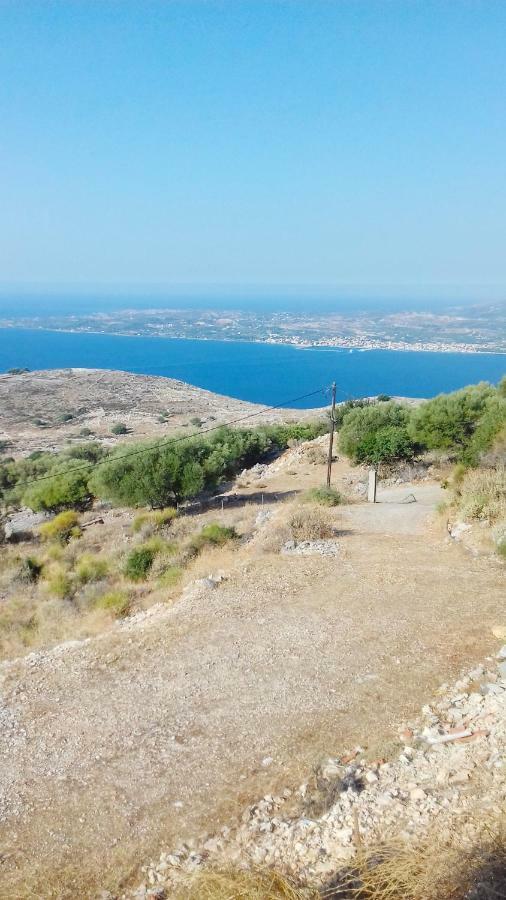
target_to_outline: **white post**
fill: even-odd
[[[375,503],[376,501],[377,475],[377,471],[374,469],[369,470],[368,491],[368,502]]]

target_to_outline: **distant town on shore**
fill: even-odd
[[[412,351],[471,353],[484,352],[506,352],[506,304],[447,308],[444,313],[403,311],[371,313],[371,310],[346,314],[321,314],[278,312],[257,312],[250,310],[148,309],[127,309],[83,314],[0,318],[0,328],[18,327],[82,333],[97,333],[133,336],[152,336],[183,339],[243,341],[290,345],[302,348],[332,347],[353,350],[386,349]]]

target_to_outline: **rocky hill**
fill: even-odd
[[[261,406],[213,393],[174,379],[115,371],[71,368],[62,370],[52,370],[0,375],[0,441],[8,445],[9,452],[26,454],[35,450],[56,449],[69,441],[97,440],[112,445],[119,440],[110,431],[119,422],[128,428],[121,441],[161,436],[199,423],[206,427],[253,414],[255,423],[307,419],[318,414],[317,410],[281,410],[263,413]]]

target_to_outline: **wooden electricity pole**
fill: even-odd
[[[327,487],[330,487],[331,483],[332,456],[333,452],[333,444],[335,424],[336,387],[335,381],[332,385],[332,402],[330,418],[331,420],[331,424],[329,438],[328,463],[327,464]]]

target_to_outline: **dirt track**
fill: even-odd
[[[143,620],[82,644],[40,654],[5,666],[0,744],[2,812],[1,839],[7,873],[15,864],[28,871],[32,862],[54,865],[68,853],[100,869],[118,841],[142,853],[212,828],[268,789],[297,783],[322,754],[336,754],[359,743],[375,754],[388,751],[395,725],[414,712],[437,685],[488,651],[490,627],[504,608],[504,573],[487,558],[475,558],[445,536],[444,527],[427,524],[426,517],[438,495],[437,489],[423,485],[418,504],[389,505],[388,533],[378,533],[378,521],[386,522],[381,502],[377,507],[354,506],[334,513],[342,528],[339,558],[264,556],[246,546],[232,558],[227,580],[215,590],[195,588],[171,608],[163,607]],[[409,491],[403,486],[380,499],[402,499]]]

